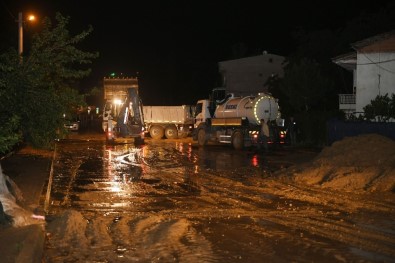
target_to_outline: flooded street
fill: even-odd
[[[229,147],[212,145],[202,148],[197,147],[190,139],[180,140],[147,140],[144,145],[137,147],[130,141],[121,141],[114,145],[107,145],[100,135],[91,137],[78,136],[69,140],[61,141],[57,145],[45,204],[49,219],[45,262],[303,262],[394,262],[395,249],[394,244],[395,229],[393,224],[394,206],[389,202],[373,200],[367,202],[351,195],[334,195],[326,190],[303,188],[268,179],[273,172],[313,158],[317,154],[310,151],[296,151],[289,148],[280,148],[267,155],[250,151],[235,151]]]

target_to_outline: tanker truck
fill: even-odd
[[[118,78],[116,77],[111,77],[109,78],[104,78],[103,84],[104,86],[104,94],[105,104],[103,112],[103,118],[102,127],[108,142],[114,142],[118,137],[127,138],[133,138],[136,145],[144,143],[144,123],[142,103],[138,93],[138,82],[137,78],[127,77]]]
[[[237,97],[232,94],[227,94],[223,100],[217,100],[215,96],[222,90],[214,90],[210,99],[200,100],[197,102],[195,118],[195,127],[193,135],[193,140],[198,142],[198,146],[205,146],[209,141],[232,145],[235,149],[239,150],[245,147],[256,145],[258,142],[258,136],[260,128],[260,119],[264,119],[268,122],[274,122],[278,125],[283,125],[283,121],[281,117],[277,100],[268,93],[259,93],[254,96]]]

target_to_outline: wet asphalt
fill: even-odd
[[[317,152],[298,150],[285,146],[279,146],[267,154],[251,149],[237,151],[226,145],[209,145],[203,148],[196,145],[190,138],[181,140],[155,140],[147,139],[143,145],[135,146],[132,140],[120,140],[113,144],[107,144],[99,134],[75,134],[68,139],[57,142],[53,166],[52,178],[47,203],[48,214],[54,224],[47,229],[55,229],[48,241],[45,256],[47,262],[290,262],[339,262],[361,259],[361,254],[344,245],[332,231],[338,223],[338,216],[329,219],[328,215],[347,215],[315,204],[286,198],[277,192],[292,190],[288,186],[274,183],[266,184],[265,179],[276,171],[313,158]],[[328,231],[320,235],[318,230],[321,226]]]

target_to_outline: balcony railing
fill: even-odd
[[[356,98],[355,94],[339,94],[339,105],[342,104],[356,104]]]
[[[339,109],[348,112],[355,112],[356,108],[356,98],[355,94],[339,94]]]

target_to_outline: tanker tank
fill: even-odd
[[[258,96],[254,96],[238,97],[231,98],[222,104],[218,105],[215,111],[214,118],[225,118],[246,117],[250,124],[260,125],[260,119],[264,119],[268,121],[276,120],[280,116],[279,108],[278,104],[275,98],[270,95],[263,93],[259,93]]]

